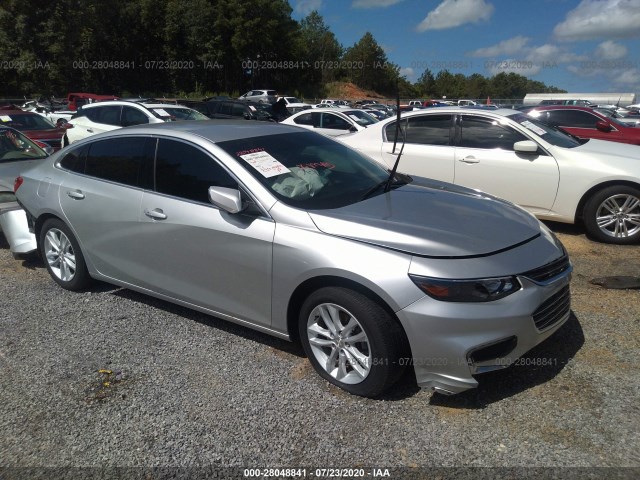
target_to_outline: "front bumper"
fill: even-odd
[[[455,303],[439,301],[426,296],[396,314],[404,327],[411,346],[412,356],[407,362],[414,367],[417,382],[420,387],[452,395],[478,386],[478,382],[473,375],[507,367],[528,351],[549,337],[565,323],[570,314],[570,301],[569,284],[571,268],[543,284],[518,276],[523,288],[511,295],[495,302],[479,303]]]
[[[26,254],[37,250],[37,242],[34,234],[30,232],[25,211],[15,201],[8,204],[3,204],[0,210],[0,227],[10,247],[10,250],[14,256]]]

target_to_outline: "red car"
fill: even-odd
[[[110,100],[116,100],[120,98],[118,96],[110,95],[99,95],[91,93],[69,93],[67,96],[68,110],[73,111],[77,111],[77,109],[83,105],[96,102]]]
[[[36,113],[23,111],[13,106],[0,107],[0,126],[8,126],[20,131],[32,140],[44,143],[51,146],[55,152],[61,148],[61,140],[67,128],[62,127],[57,127],[44,117]]]
[[[613,118],[607,117],[588,107],[568,106],[538,106],[525,111],[530,116],[562,129],[580,138],[607,140],[629,144],[640,145],[640,128],[620,122]]]

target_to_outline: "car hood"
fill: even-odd
[[[636,145],[603,140],[591,139],[584,144],[569,150],[573,150],[585,153],[592,153],[600,155],[626,157],[624,158],[640,159],[640,146]]]
[[[531,240],[540,234],[540,225],[537,219],[522,209],[504,201],[477,191],[437,181],[416,177],[412,183],[352,205],[336,209],[308,212],[318,229],[325,233],[348,238],[420,256],[446,258],[484,256],[511,248]]]

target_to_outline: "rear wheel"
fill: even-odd
[[[40,241],[42,257],[48,271],[52,278],[62,287],[69,290],[81,290],[87,287],[91,281],[83,256],[78,243],[68,227],[61,221],[57,219],[49,219],[44,224],[40,233]]]
[[[621,244],[631,244],[640,242],[640,190],[636,188],[627,186],[610,186],[594,194],[587,202],[584,209],[584,221],[587,231],[593,238],[606,243]]]
[[[404,368],[400,361],[406,343],[403,330],[394,318],[377,303],[356,291],[340,287],[327,287],[318,290],[309,296],[302,306],[299,321],[299,331],[304,350],[313,366],[320,375],[333,384],[353,394],[368,397],[378,396],[390,387],[400,378]]]

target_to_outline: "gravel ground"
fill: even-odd
[[[475,479],[509,474],[509,466],[522,478],[527,472],[564,478],[640,478],[640,401],[640,290],[610,290],[588,283],[592,277],[640,274],[640,247],[605,246],[587,240],[578,228],[552,224],[574,261],[572,319],[555,335],[527,355],[521,365],[479,377],[480,388],[451,398],[418,390],[409,374],[392,394],[378,400],[353,397],[330,385],[317,376],[296,345],[134,292],[101,284],[84,293],[70,293],[56,286],[38,259],[14,260],[0,234],[0,478],[70,478],[75,471],[79,478],[98,478],[98,472],[120,472],[120,478],[160,478],[162,473],[174,478],[242,477],[242,470],[214,470],[220,467],[247,467],[366,468],[365,476],[372,477],[371,467],[389,468],[389,478],[463,478],[465,472]],[[536,471],[519,467],[555,467]],[[471,469],[467,467],[499,467],[503,469]]]

